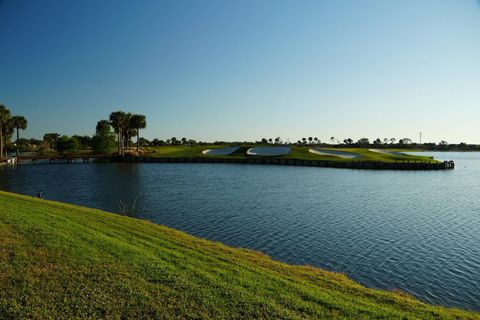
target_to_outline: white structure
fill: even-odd
[[[405,155],[404,153],[398,152],[388,151],[380,149],[368,149],[369,151],[383,154],[396,155]]]
[[[240,147],[236,146],[238,147],[233,146],[235,147],[230,147],[211,149],[203,150],[202,153],[206,155],[217,156],[222,156],[229,155],[233,153],[239,149]]]
[[[360,154],[356,153],[340,151],[335,150],[317,149],[309,149],[309,152],[320,155],[324,155],[333,156],[346,159],[351,159],[360,157]]]
[[[247,155],[258,156],[274,156],[285,155],[289,153],[290,153],[291,149],[290,147],[282,146],[275,147],[271,146],[273,147],[259,147],[249,148],[247,151]]]

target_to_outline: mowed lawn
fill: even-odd
[[[480,319],[478,314],[428,305],[400,293],[368,289],[350,280],[344,275],[306,266],[294,266],[275,261],[260,253],[231,247],[194,237],[179,231],[144,221],[86,208],[0,192],[0,319],[280,319]]]

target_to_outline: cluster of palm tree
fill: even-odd
[[[122,111],[117,111],[111,113],[108,120],[101,120],[97,125],[97,133],[104,128],[107,124],[112,127],[117,135],[118,149],[118,154],[123,154],[124,150],[131,148],[131,141],[132,137],[136,136],[136,148],[138,152],[140,139],[139,133],[140,129],[146,128],[146,118],[144,115],[127,113]]]
[[[26,130],[28,122],[23,116],[12,116],[10,110],[4,105],[0,103],[0,159],[4,156],[7,157],[5,145],[12,135],[15,129],[18,143],[19,140],[19,130]],[[16,153],[17,158],[19,153],[19,147],[17,142],[17,147]],[[5,148],[5,153],[3,152]]]
[[[321,143],[321,140],[317,137],[309,137],[307,138],[303,137],[302,139],[297,141],[298,144],[307,144],[307,140],[309,144],[314,144],[312,143],[319,144]]]

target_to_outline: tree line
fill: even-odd
[[[11,111],[4,105],[0,103],[0,158],[7,157],[7,147],[6,149],[7,142],[9,142],[15,130],[16,132],[17,142],[20,137],[20,130],[26,130],[28,123],[24,116],[12,116]],[[17,144],[16,152],[17,158],[19,153],[19,148]]]
[[[71,136],[63,135],[53,132],[47,133],[43,136],[43,140],[20,138],[20,131],[27,128],[28,122],[23,116],[12,115],[10,110],[4,105],[0,103],[0,158],[7,156],[7,145],[10,150],[15,146],[17,157],[20,151],[35,151],[45,153],[54,152],[62,154],[66,152],[76,152],[82,150],[91,150],[97,154],[109,154],[115,152],[122,156],[126,151],[133,152],[132,138],[136,138],[135,147],[136,151],[140,152],[140,147],[169,145],[174,146],[191,146],[213,144],[185,138],[179,139],[175,137],[166,140],[154,139],[150,141],[140,136],[140,130],[146,129],[147,123],[145,115],[121,111],[112,112],[108,118],[97,122],[95,133],[92,137],[76,135]],[[361,138],[355,141],[351,138],[339,139],[333,136],[329,139],[329,143],[323,142],[317,137],[310,136],[299,139],[296,143],[284,142],[281,137],[271,138],[263,138],[254,142],[216,141],[212,143],[217,145],[236,144],[285,144],[303,146],[311,146],[362,147],[374,146],[380,148],[398,147],[405,148],[413,147],[428,150],[450,150],[479,151],[480,146],[463,143],[457,144],[451,144],[443,140],[438,143],[431,143],[417,144],[409,138],[395,139],[397,138],[377,138],[371,141],[367,138]],[[16,132],[16,139],[14,144],[10,141]]]

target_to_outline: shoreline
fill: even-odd
[[[133,157],[125,156],[123,157],[113,157],[111,162],[142,163],[213,163],[236,164],[280,165],[295,166],[318,167],[354,169],[383,170],[453,170],[455,166],[453,161],[437,162],[439,163],[425,162],[402,161],[394,162],[360,161],[337,161],[315,160],[288,158],[277,158],[273,157],[261,158],[223,158],[191,157]]]

